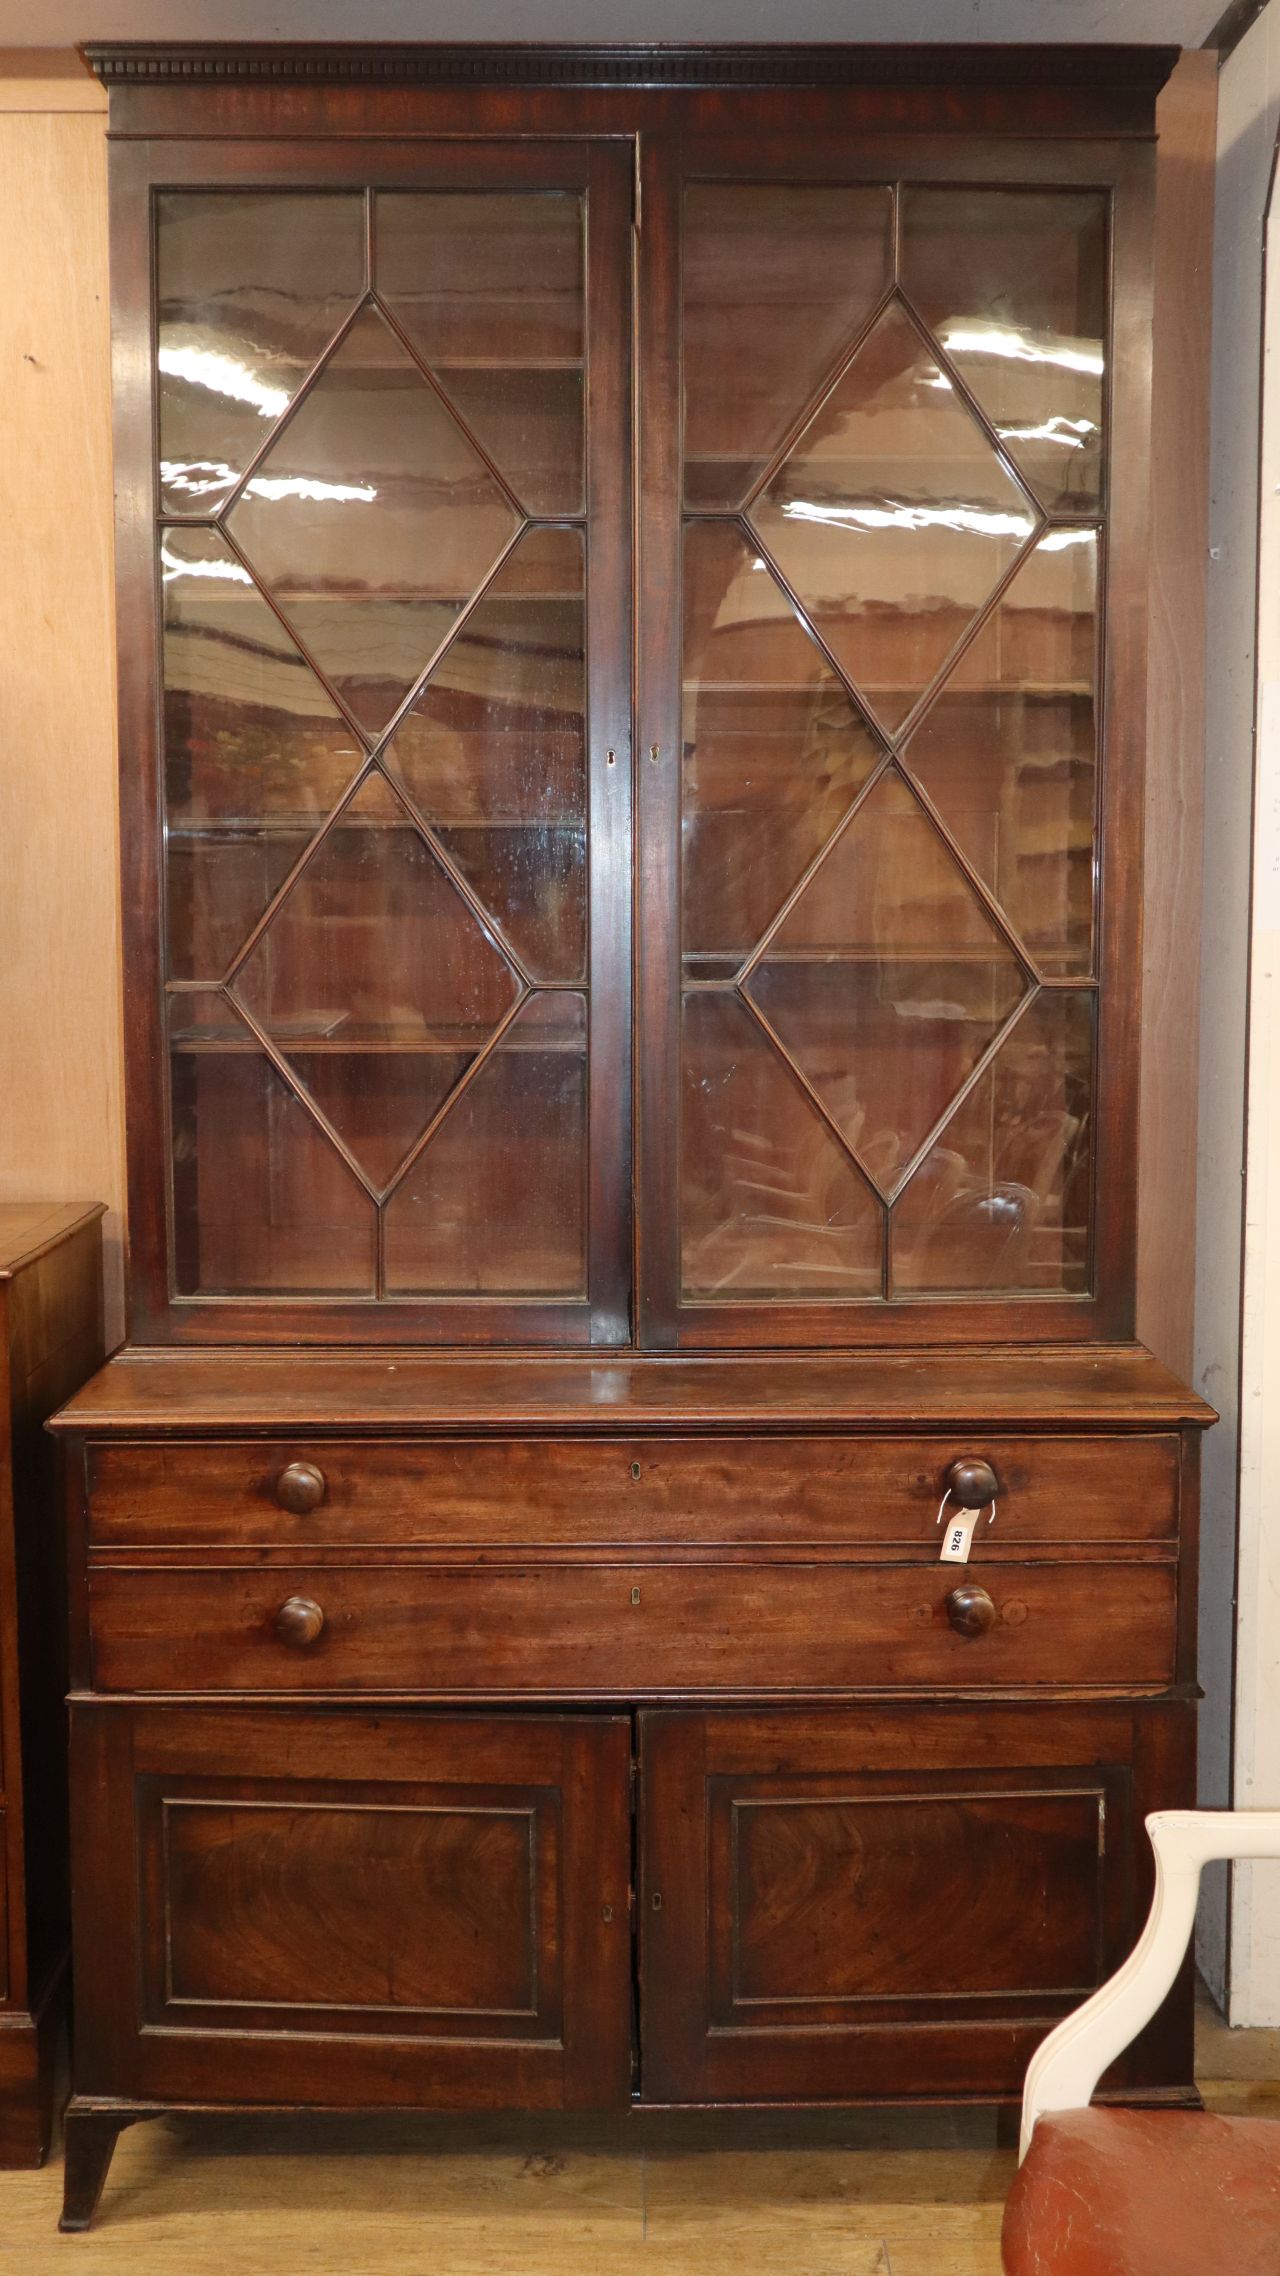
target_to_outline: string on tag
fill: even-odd
[[[970,1558],[973,1540],[983,1509],[967,1509],[961,1508],[947,1522],[939,1553],[940,1562],[967,1563]],[[943,1494],[935,1524],[942,1525],[950,1497],[950,1488]],[[995,1500],[989,1506],[988,1524],[994,1523],[995,1515]]]

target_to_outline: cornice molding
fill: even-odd
[[[556,45],[205,44],[89,43],[81,50],[94,74],[107,86],[251,83],[278,85],[370,84],[490,86],[681,88],[860,85],[1050,84],[1127,90],[1155,97],[1181,51],[1171,47],[1060,45],[623,45],[603,47]]]

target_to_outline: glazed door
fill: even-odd
[[[626,2102],[631,2066],[629,1724],[626,1718],[480,1716],[78,1705],[73,1727],[77,1918],[88,1945],[77,1978],[78,2090],[177,2100],[467,2108],[604,2108]],[[113,1964],[100,1964],[103,1935],[112,1940]]]
[[[629,165],[605,144],[435,142],[143,147],[120,158],[118,284],[151,357],[122,354],[124,609],[140,647],[125,663],[126,768],[151,767],[156,792],[127,847],[136,1338],[166,1325],[177,1336],[616,1343],[629,1329]],[[153,602],[160,616],[157,719],[145,683]]]
[[[643,1317],[653,1342],[723,1345],[1126,1332],[1132,1229],[1133,1049],[1141,744],[1126,709],[1142,679],[1140,523],[1146,438],[1144,167],[1109,150],[909,144],[871,136],[857,149],[787,141],[671,143],[652,152],[646,177],[641,666]]]
[[[642,2093],[656,2102],[850,2100],[928,2093],[1010,2100],[1020,2094],[1027,2059],[1046,2031],[1099,1984],[1129,1950],[1150,1889],[1131,1886],[1131,1842],[1144,1810],[1191,1785],[1192,1720],[1178,1709],[915,1706],[897,1699],[890,1709],[642,1715],[640,1883]],[[1178,1999],[1133,2058],[1133,2079],[1191,2078],[1190,2003]]]

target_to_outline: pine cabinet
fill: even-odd
[[[1128,1948],[1145,1894],[1141,1814],[1192,1794],[1197,1442],[1212,1413],[1133,1340],[1145,687],[1154,99],[1172,57],[1143,50],[111,50],[94,57],[111,90],[130,1145],[131,1343],[60,1417],[70,1471],[79,2010],[66,2221],[86,2226],[120,2125],[178,2103],[566,2108],[1016,2095],[1033,2044]],[[1190,2092],[1185,1987],[1114,2090]]]

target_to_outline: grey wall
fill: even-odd
[[[0,0],[0,44],[54,46],[96,39],[212,40],[284,40],[769,41],[1127,41],[1199,45],[1220,15],[1222,0],[356,0],[221,0],[8,0]]]

